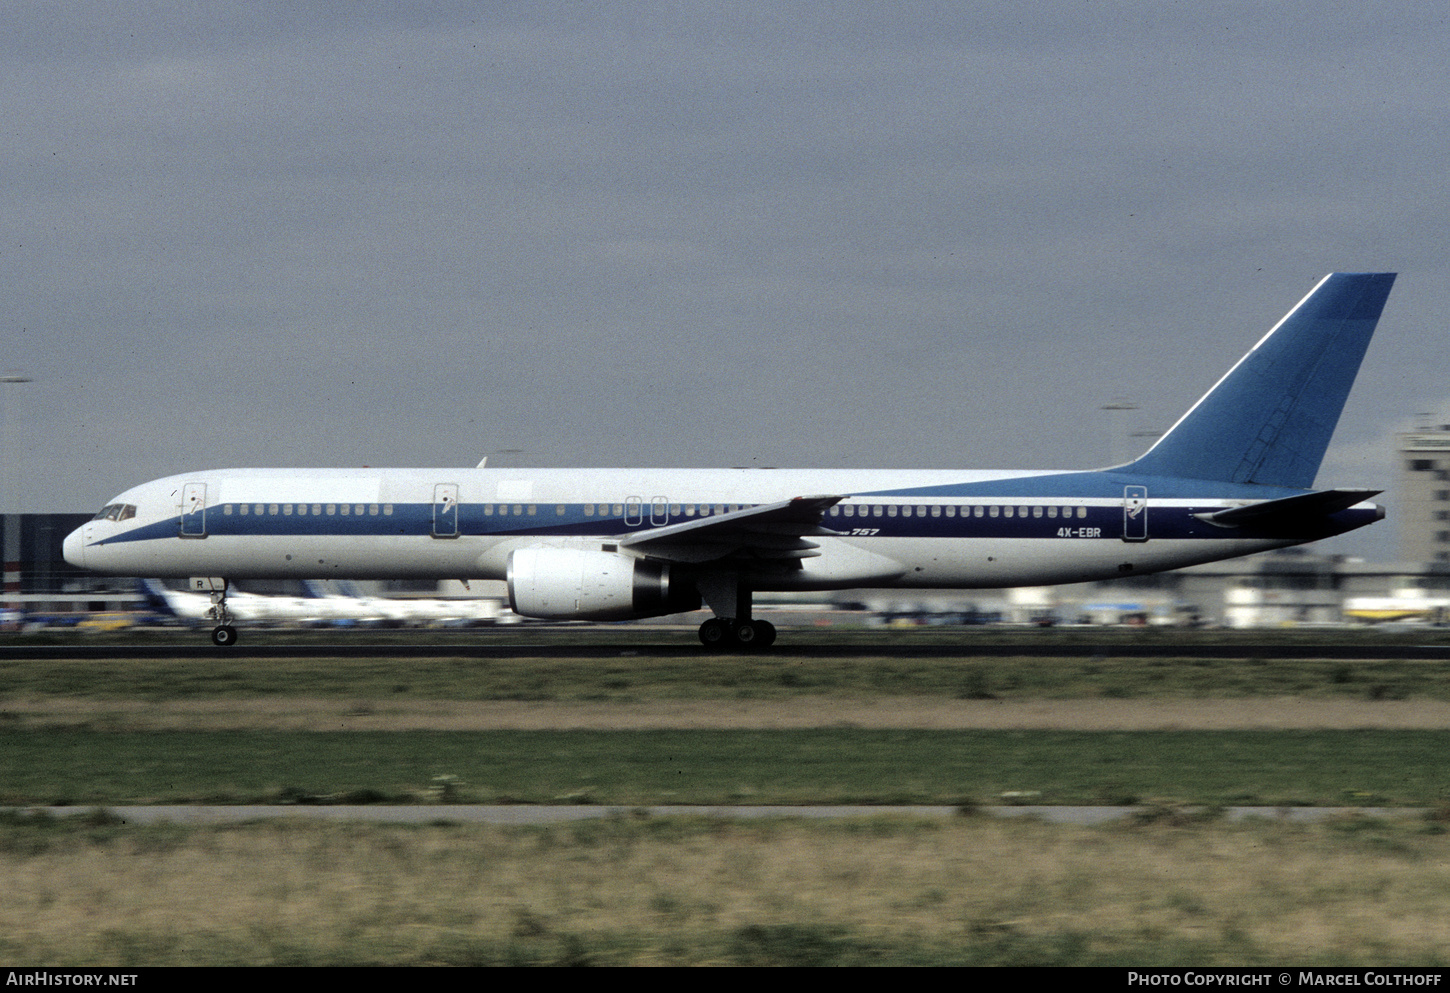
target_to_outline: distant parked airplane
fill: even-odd
[[[235,621],[257,624],[350,624],[393,626],[508,623],[516,619],[503,610],[499,600],[488,598],[449,600],[375,597],[356,592],[332,593],[308,581],[308,596],[267,595],[230,591],[227,598],[228,608]],[[155,612],[198,623],[213,619],[213,605],[209,594],[171,589],[156,579],[143,579],[138,582],[147,603]]]
[[[252,577],[506,579],[511,607],[522,616],[563,619],[623,620],[682,612],[706,603],[716,615],[699,628],[705,645],[754,649],[774,641],[775,626],[752,615],[756,591],[817,591],[859,587],[988,588],[1078,582],[1161,571],[1325,538],[1370,524],[1384,516],[1366,489],[1313,489],[1315,476],[1395,277],[1388,273],[1338,273],[1327,276],[1144,455],[1128,464],[1092,471],[409,468],[383,469],[227,469],[178,475],[140,485],[119,495],[65,541],[65,558],[75,566],[115,574],[185,577],[211,592],[217,645],[235,641],[228,582]]]
[[[379,622],[384,619],[378,614],[367,616],[360,613],[345,614],[332,610],[322,601],[303,597],[255,594],[232,590],[227,597],[229,614],[238,622],[256,624],[311,624],[344,620],[350,622]],[[138,582],[149,606],[155,613],[173,616],[184,621],[198,623],[213,619],[213,607],[209,594],[171,589],[155,579],[143,579]]]
[[[520,619],[506,610],[499,598],[473,597],[451,599],[423,597],[381,597],[364,594],[350,582],[341,584],[339,592],[331,592],[316,580],[307,580],[304,584],[309,596],[319,600],[340,616],[352,614],[380,617],[389,625],[408,626],[486,625],[515,623]]]

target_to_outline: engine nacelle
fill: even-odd
[[[636,559],[606,551],[563,548],[526,548],[514,550],[508,558],[507,581],[510,605],[515,613],[525,616],[552,619],[621,620],[664,615],[698,609],[702,603],[698,592],[690,582],[672,582],[670,564]]]

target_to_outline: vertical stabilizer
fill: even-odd
[[[1310,489],[1395,278],[1394,273],[1334,273],[1327,276],[1162,437],[1144,456],[1122,468],[1134,473]]]

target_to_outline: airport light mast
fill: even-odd
[[[20,522],[18,494],[15,489],[15,474],[13,470],[13,424],[9,414],[9,398],[11,386],[31,382],[30,378],[14,370],[0,376],[0,435],[3,439],[3,450],[0,454],[0,461],[3,465],[3,502],[0,507],[4,509],[3,556],[5,608],[18,609],[21,605],[19,598],[21,591]]]

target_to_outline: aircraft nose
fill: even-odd
[[[63,557],[67,563],[85,569],[85,548],[84,527],[77,529],[67,536],[63,543]]]

